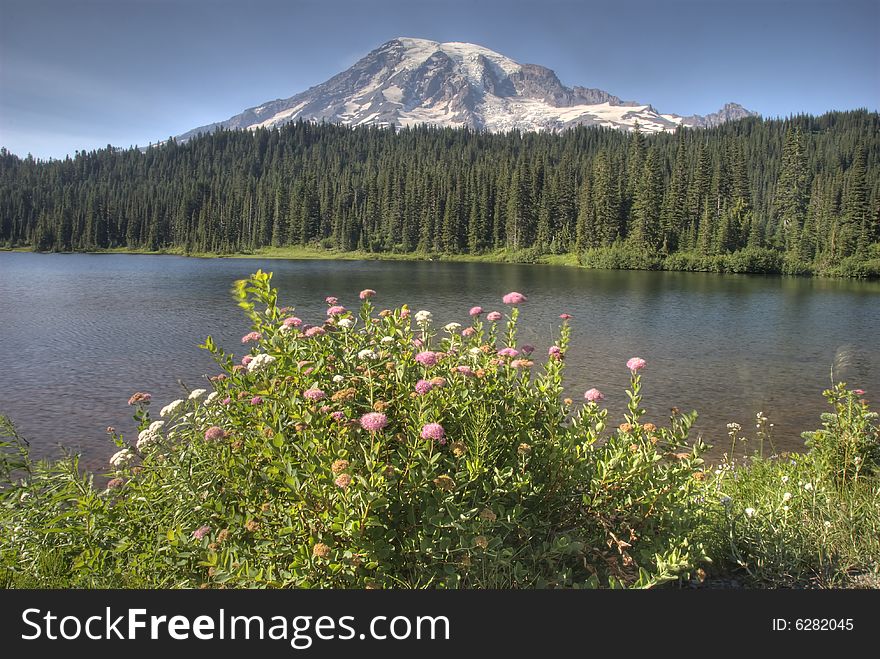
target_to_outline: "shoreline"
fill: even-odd
[[[826,272],[796,273],[750,271],[737,272],[708,269],[692,269],[657,267],[604,267],[584,264],[579,262],[576,254],[546,254],[525,256],[520,253],[504,249],[481,254],[428,254],[421,252],[397,253],[392,252],[340,251],[311,247],[294,246],[262,248],[250,253],[187,252],[179,249],[147,250],[123,248],[111,248],[99,250],[82,250],[37,252],[29,247],[0,247],[0,253],[9,252],[51,254],[116,254],[162,256],[176,256],[199,259],[216,259],[220,258],[239,259],[351,261],[455,262],[525,265],[560,266],[586,270],[674,272],[725,275],[742,275],[772,277],[791,277],[813,279],[862,281],[878,281],[877,277],[856,277]]]

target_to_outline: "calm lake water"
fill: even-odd
[[[663,422],[672,406],[699,411],[698,430],[722,452],[726,444],[726,423],[738,420],[752,436],[756,411],[769,415],[778,450],[802,449],[801,431],[818,427],[831,367],[836,361],[835,376],[866,390],[872,401],[880,389],[880,282],[705,274],[582,270],[566,267],[463,263],[354,261],[295,261],[252,259],[193,259],[169,256],[111,255],[48,255],[0,252],[0,412],[12,417],[39,456],[56,455],[61,445],[81,451],[87,466],[102,469],[114,448],[104,432],[108,425],[133,432],[127,400],[133,391],[150,391],[159,407],[182,393],[178,380],[193,388],[218,371],[208,354],[197,347],[209,333],[227,350],[243,354],[240,338],[249,328],[229,293],[233,282],[260,268],[274,272],[283,305],[293,305],[306,322],[317,322],[324,317],[324,296],[335,295],[347,306],[356,306],[358,290],[376,288],[379,307],[408,303],[414,310],[429,309],[437,322],[468,322],[467,309],[476,304],[504,311],[500,296],[514,289],[530,296],[523,309],[521,342],[535,344],[543,355],[556,335],[561,311],[573,314],[573,344],[567,360],[568,391],[576,399],[590,386],[601,389],[612,412],[625,407],[626,360],[634,355],[647,359],[643,385],[649,421]]]

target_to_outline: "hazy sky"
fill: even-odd
[[[397,35],[479,43],[522,62],[538,63],[555,70],[563,84],[601,88],[623,98],[652,104],[662,112],[706,114],[733,100],[766,116],[880,106],[880,0],[607,0],[603,2],[459,0],[326,0],[319,2],[287,0],[0,0],[0,144],[20,155],[61,158],[79,149],[147,144],[232,115],[267,100],[289,97],[336,74],[379,45]]]

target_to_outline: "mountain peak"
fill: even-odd
[[[464,42],[439,42],[421,38],[400,36],[386,42],[356,62],[353,66],[322,83],[290,98],[271,101],[249,109],[225,121],[195,129],[178,137],[182,141],[215,128],[252,129],[277,126],[300,119],[355,125],[392,125],[399,128],[425,123],[453,127],[467,126],[474,129],[498,132],[516,129],[523,131],[557,131],[580,125],[596,125],[630,130],[637,124],[645,133],[673,130],[680,126],[706,127],[755,114],[734,103],[727,103],[719,112],[703,117],[696,115],[688,117],[658,113],[651,105],[622,100],[603,90],[564,86],[551,69],[535,64],[521,64],[508,57],[481,45]]]

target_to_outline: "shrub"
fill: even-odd
[[[700,507],[705,487],[700,444],[684,446],[695,415],[675,415],[665,429],[642,421],[640,361],[631,360],[632,379],[626,421],[612,431],[598,391],[582,407],[560,397],[570,329],[566,318],[543,366],[532,361],[531,347],[517,345],[518,298],[512,294],[505,323],[477,313],[470,328],[451,324],[439,329],[426,311],[412,315],[406,306],[376,313],[371,291],[363,291],[360,310],[352,313],[328,298],[328,319],[312,328],[279,307],[269,275],[261,272],[236,285],[236,296],[254,325],[245,338],[251,352],[240,361],[205,341],[223,371],[211,379],[211,390],[197,389],[153,415],[148,395],[132,396],[140,431],[136,444],[114,435],[117,445],[107,486],[98,489],[72,458],[29,467],[27,477],[4,488],[0,521],[0,561],[9,584],[42,586],[277,587],[504,587],[650,586],[674,579],[705,557],[693,534],[703,518]]]

